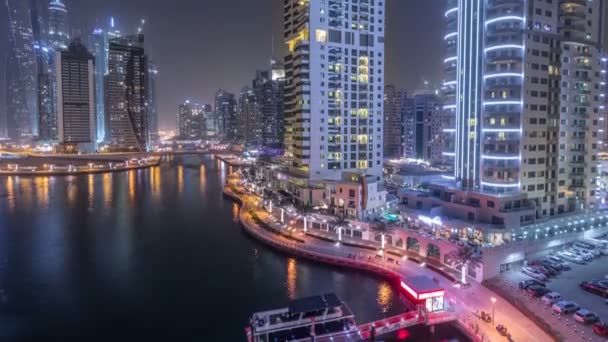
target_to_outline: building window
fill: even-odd
[[[318,42],[325,43],[327,42],[327,31],[319,29],[318,28],[315,32],[316,41]]]

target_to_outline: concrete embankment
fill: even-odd
[[[305,243],[280,237],[278,232],[272,232],[261,227],[256,223],[250,214],[247,206],[239,196],[225,189],[223,195],[239,204],[241,209],[239,213],[239,218],[245,232],[259,241],[264,243],[273,248],[288,254],[293,255],[314,261],[340,267],[344,267],[367,272],[392,280],[396,280],[401,279],[401,275],[394,271],[379,265],[361,260],[356,260],[344,257],[334,256],[313,251],[308,248]]]

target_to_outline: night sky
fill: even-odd
[[[274,54],[282,60],[284,49],[282,39],[282,18],[283,0],[174,0],[170,1],[150,0],[67,0],[70,19],[70,27],[75,35],[83,35],[84,42],[94,23],[106,21],[109,16],[114,16],[122,33],[135,32],[141,17],[146,18],[147,22],[144,29],[147,53],[159,66],[158,95],[161,128],[174,128],[177,105],[186,98],[211,104],[216,90],[221,87],[236,93],[251,82],[256,70],[268,68],[274,44]],[[441,81],[441,73],[444,0],[387,0],[386,39],[386,82],[413,91],[422,86],[424,78],[434,83]],[[6,9],[3,1],[0,11],[0,59],[7,45],[7,26]],[[0,73],[6,72],[2,66]]]

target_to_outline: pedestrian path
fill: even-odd
[[[389,277],[404,278],[417,275],[424,275],[436,279],[446,292],[446,301],[454,304],[456,314],[460,323],[471,333],[477,333],[477,339],[481,341],[506,341],[505,337],[499,335],[494,326],[502,324],[508,328],[513,341],[545,342],[555,340],[542,330],[531,320],[516,308],[493,292],[478,283],[473,283],[467,288],[456,287],[452,281],[440,276],[435,272],[421,264],[403,260],[399,263],[387,262],[387,258],[377,258],[378,253],[369,249],[354,247],[312,237],[301,231],[291,231],[291,234],[297,236],[297,240],[290,239],[282,235],[276,234],[258,225],[250,213],[254,213],[257,218],[269,226],[277,225],[269,214],[259,206],[260,198],[255,195],[245,193],[243,189],[239,189],[238,193],[233,191],[227,185],[225,193],[241,202],[242,206],[239,216],[246,229],[257,238],[282,251],[319,261],[341,266],[362,269],[377,274]],[[474,314],[481,311],[494,312],[494,324],[485,322],[478,319]],[[497,299],[494,306],[491,298]]]

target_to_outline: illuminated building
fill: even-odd
[[[499,244],[508,241],[558,234],[552,226],[543,227],[543,234],[529,234],[527,227],[538,225],[538,221],[557,216],[596,208],[598,136],[600,121],[602,65],[600,51],[600,34],[602,2],[565,0],[559,1],[531,0],[499,1],[449,0],[445,16],[447,31],[444,37],[447,54],[444,61],[445,78],[442,90],[446,97],[444,107],[451,114],[449,126],[444,130],[447,144],[443,155],[453,160],[454,172],[443,184],[431,184],[425,198],[410,192],[401,198],[409,207],[427,211],[441,209],[442,215],[459,220],[484,243]]]
[[[140,34],[110,39],[109,44],[108,72],[105,92],[107,120],[106,129],[106,138],[112,150],[123,151],[145,151],[148,145],[147,138],[148,134],[147,121],[147,108],[146,104],[148,63],[144,48],[144,36]]]
[[[406,92],[391,85],[387,85],[385,88],[384,105],[383,138],[384,156],[388,158],[401,158],[405,156],[404,149],[405,141],[404,120],[405,100],[407,96]]]
[[[601,1],[511,1],[507,4],[499,1],[480,2],[467,0],[450,0],[445,16],[449,27],[445,39],[447,45],[445,91],[451,95],[451,100],[445,107],[453,112],[453,126],[445,133],[454,137],[445,154],[453,156],[455,181],[462,188],[497,194],[524,194],[533,210],[522,218],[522,223],[533,221],[538,218],[595,207],[595,180],[597,173],[599,86],[601,72],[599,50]]]
[[[284,113],[283,103],[284,88],[285,80],[284,82],[285,73],[282,65],[273,59],[271,63],[272,70],[268,71],[258,71],[256,77],[253,81],[253,89],[258,102],[258,106],[261,116],[260,122],[261,126],[261,137],[260,143],[265,147],[282,147],[284,138]]]
[[[50,45],[56,49],[65,49],[70,38],[69,35],[67,23],[67,17],[68,13],[65,4],[60,0],[52,0],[49,5],[48,10],[48,38]]]
[[[233,141],[239,138],[237,112],[237,102],[234,95],[224,90],[219,90],[216,94],[214,108],[218,125],[218,129],[219,137],[227,141]]]
[[[343,0],[286,0],[284,8],[285,42],[289,50],[285,58],[286,81],[285,92],[285,155],[294,171],[304,174],[310,180],[340,180],[344,171],[352,171],[375,176],[380,180],[382,176],[383,146],[384,48],[384,1],[361,0],[356,4]]]
[[[154,145],[159,142],[158,127],[158,113],[157,94],[156,92],[157,88],[156,86],[158,74],[158,66],[151,61],[149,61],[148,65],[147,92],[148,90],[147,99],[147,111],[148,133],[148,139],[149,149]]]
[[[186,100],[183,104],[179,105],[177,117],[178,138],[181,140],[199,140],[204,138],[206,133],[205,114],[203,105],[192,103]]]
[[[403,152],[403,157],[426,161],[432,164],[443,164],[443,143],[444,134],[443,130],[446,123],[444,112],[442,105],[442,101],[436,93],[425,91],[416,92],[412,97],[405,98],[403,106],[403,123],[404,127]]]
[[[249,87],[244,87],[241,91],[238,106],[238,138],[248,145],[259,146],[262,144],[263,120],[262,114],[260,108],[259,100],[256,95],[253,89]]]
[[[36,59],[34,49],[34,37],[30,9],[31,1],[19,0],[7,0],[6,4],[8,12],[8,50],[6,68],[6,95],[7,129],[8,136],[16,142],[29,143],[37,132],[38,121],[37,116],[37,80]]]
[[[71,42],[67,50],[58,51],[55,58],[57,79],[58,127],[58,134],[59,142],[65,152],[94,152],[96,148],[95,109],[94,62],[94,57],[78,40]]]
[[[99,27],[95,28],[89,37],[89,48],[95,57],[95,82],[96,104],[96,113],[97,141],[100,142],[106,140],[106,124],[108,120],[105,107],[106,103],[105,98],[105,83],[108,72],[109,44],[109,39],[120,37],[120,32],[115,26],[115,22],[114,18],[110,18],[108,27],[104,29]]]

